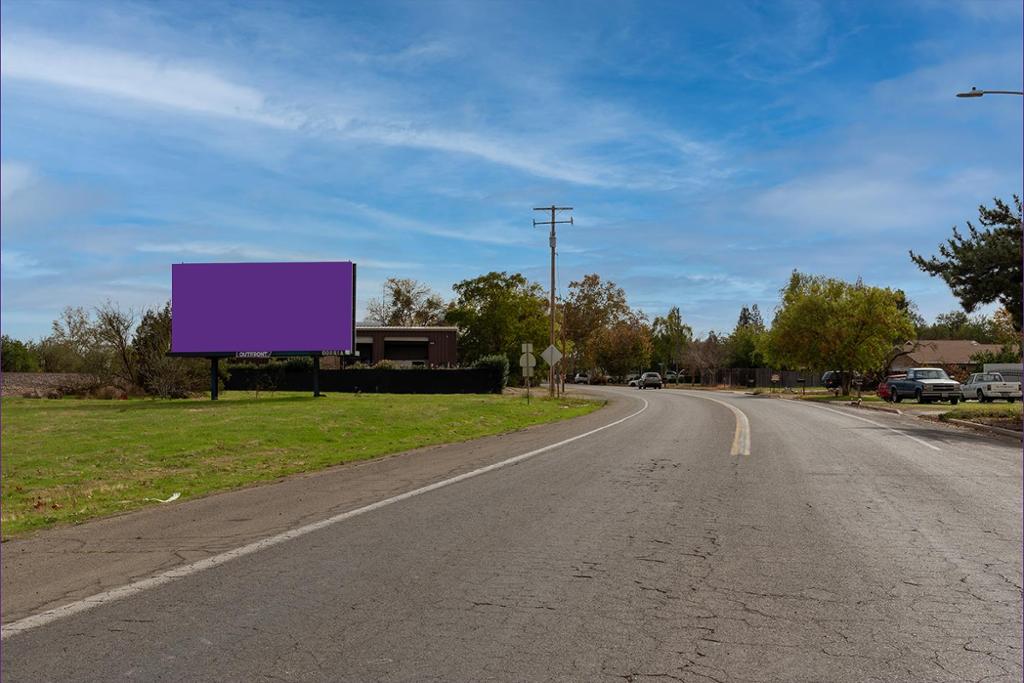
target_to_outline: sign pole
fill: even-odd
[[[214,401],[218,400],[219,364],[219,358],[215,357],[210,358],[211,364],[211,385],[210,383],[211,400]]]

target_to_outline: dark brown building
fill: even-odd
[[[393,362],[399,366],[452,367],[457,364],[457,327],[397,327],[362,325],[356,324],[356,341],[359,362],[370,365],[386,360]]]

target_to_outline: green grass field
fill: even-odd
[[[529,406],[521,397],[490,395],[435,395],[333,394],[316,400],[307,394],[281,394],[256,399],[250,394],[231,392],[218,401],[137,399],[124,401],[3,398],[2,403],[3,470],[2,475],[2,533],[4,538],[63,523],[72,523],[154,504],[146,498],[166,498],[178,491],[183,499],[336,465],[430,445],[462,441],[582,415],[597,409],[602,403],[574,398],[534,399]]]
[[[969,402],[961,402],[956,406],[945,412],[944,416],[949,418],[970,420],[974,418],[1003,418],[1010,419],[1014,418],[1021,419],[1022,415],[1022,404],[1018,401],[1012,404],[1004,402],[984,403],[973,401]]]

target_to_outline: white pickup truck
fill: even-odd
[[[998,373],[973,373],[966,382],[961,385],[961,392],[963,400],[976,399],[980,402],[991,402],[997,399],[1004,399],[1011,403],[1022,398],[1021,383],[1004,381],[1002,375]]]

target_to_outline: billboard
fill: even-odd
[[[172,354],[259,356],[275,354],[336,354],[354,352],[355,310],[355,264],[351,262],[290,262],[286,263],[209,263],[172,265]]]

